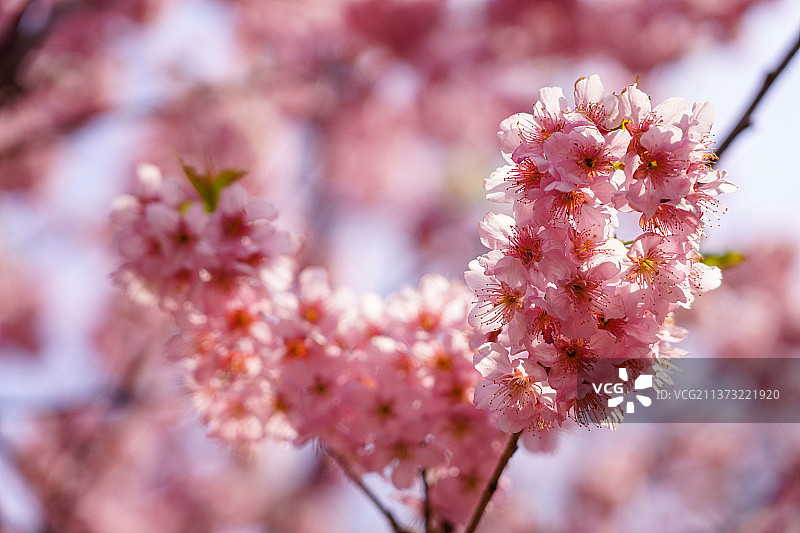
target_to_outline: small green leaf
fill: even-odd
[[[233,169],[224,169],[213,178],[214,187],[220,192],[229,185],[241,179],[246,173],[246,171]]]
[[[181,166],[184,173],[189,181],[203,201],[205,209],[208,213],[213,213],[217,206],[221,192],[227,187],[242,178],[246,173],[246,171],[235,169],[224,169],[218,173],[214,173],[210,168],[204,173],[200,173],[191,166],[186,164],[181,161]]]
[[[731,251],[723,254],[713,255],[715,254],[707,254],[702,256],[701,262],[709,266],[715,266],[723,269],[738,265],[742,263],[746,260],[746,256],[742,253],[737,251]]]
[[[204,176],[198,173],[192,166],[181,163],[182,170],[191,184],[197,192],[201,199],[203,200],[206,211],[213,212],[216,205],[216,201],[210,181],[207,176]]]

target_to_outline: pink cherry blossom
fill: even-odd
[[[551,390],[544,384],[548,378],[543,368],[526,359],[512,360],[504,347],[496,343],[483,345],[476,355],[476,366],[485,380],[477,389],[475,395],[476,405],[481,408],[495,410],[500,412],[498,423],[501,430],[512,433],[519,431],[531,424],[533,419],[538,422],[539,408],[543,401],[542,396],[546,390]]]
[[[488,200],[511,204],[511,215],[488,213],[478,225],[479,237],[489,251],[471,262],[464,278],[477,297],[469,320],[480,332],[471,339],[481,355],[475,362],[483,377],[475,396],[479,406],[499,412],[499,428],[512,433],[525,427],[528,405],[534,405],[545,385],[554,389],[552,412],[585,423],[607,421],[615,416],[606,406],[607,395],[581,386],[586,379],[613,380],[619,367],[645,369],[659,358],[683,353],[671,344],[683,337],[674,333],[671,315],[679,307],[689,307],[697,295],[717,287],[721,281],[720,270],[703,264],[698,250],[708,208],[717,209],[717,195],[734,190],[723,171],[711,171],[709,142],[713,111],[710,104],[695,104],[690,110],[681,98],[671,98],[655,105],[635,83],[617,94],[607,94],[597,75],[577,80],[571,107],[558,87],[543,89],[531,113],[518,113],[501,122],[500,149],[509,164],[498,168],[484,183]],[[642,232],[626,243],[617,238],[621,214],[636,212]]]

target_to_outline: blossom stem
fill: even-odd
[[[481,495],[479,502],[464,533],[473,533],[482,517],[488,504],[498,487],[498,482],[501,475],[518,446],[518,442],[522,431],[512,434],[503,453],[500,457],[496,466]]]
[[[324,453],[329,457],[337,464],[348,479],[356,485],[384,516],[390,524],[391,528],[394,533],[411,533],[401,526],[389,509],[384,506],[377,497],[364,483],[359,475],[354,472],[347,462],[345,458],[328,448],[323,448]]]
[[[760,89],[738,122],[717,149],[715,155],[720,158],[737,136],[752,125],[751,116],[774,82],[789,64],[793,57],[800,49],[800,34],[798,34],[798,38],[775,69],[767,74]]]

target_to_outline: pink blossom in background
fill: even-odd
[[[0,7],[0,220],[6,228],[0,270],[0,531],[389,531],[389,524],[351,481],[360,479],[406,527],[435,531],[464,530],[512,433],[522,430],[522,447],[505,471],[477,531],[785,531],[796,523],[797,434],[789,426],[591,428],[606,398],[573,387],[576,372],[589,366],[609,378],[618,372],[603,356],[624,355],[632,367],[689,351],[696,357],[784,357],[796,351],[793,243],[753,249],[741,236],[774,237],[754,204],[762,193],[777,210],[791,199],[790,175],[771,170],[777,154],[740,145],[759,172],[709,157],[722,135],[712,136],[710,107],[660,97],[676,93],[714,102],[723,129],[751,90],[740,74],[756,79],[775,54],[764,45],[790,10],[784,2],[674,0],[512,1],[365,0],[266,2],[213,0],[76,2],[65,0],[11,0]],[[788,139],[763,108],[749,134],[778,145]],[[720,270],[698,260],[702,251],[743,251],[746,261]],[[567,98],[551,85],[570,83],[579,72],[600,72],[613,94],[589,77]],[[718,230],[719,194],[732,192],[722,164],[742,187]],[[793,113],[777,86],[771,96],[788,124]],[[727,102],[699,72],[725,80]],[[741,69],[719,60],[726,49],[740,57]],[[181,165],[190,166],[202,185],[191,186]],[[103,223],[113,199],[112,228]],[[752,376],[766,387],[774,376]],[[789,215],[774,222],[791,229]]]
[[[41,348],[40,325],[43,295],[37,289],[33,276],[26,272],[24,263],[14,260],[8,248],[0,261],[0,348],[7,350],[12,353],[37,354]]]

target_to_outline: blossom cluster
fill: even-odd
[[[707,212],[718,206],[717,195],[735,188],[713,164],[709,133],[713,116],[709,103],[688,108],[679,98],[656,105],[634,83],[618,95],[606,94],[597,76],[578,79],[572,107],[557,88],[543,88],[532,112],[514,115],[501,124],[501,149],[508,162],[485,181],[488,199],[510,205],[511,215],[489,213],[478,226],[481,240],[490,251],[470,263],[465,285],[434,275],[424,276],[418,287],[384,298],[332,286],[323,267],[296,268],[302,239],[276,226],[277,210],[265,201],[253,200],[238,182],[243,173],[231,170],[202,174],[184,165],[187,180],[164,179],[156,166],[141,166],[133,193],[117,199],[113,214],[119,251],[126,261],[113,275],[134,299],[155,304],[172,315],[179,331],[167,343],[168,356],[183,363],[194,404],[212,436],[244,449],[269,436],[299,444],[314,441],[351,476],[380,472],[400,491],[425,485],[425,502],[442,528],[465,522],[486,487],[503,446],[504,432],[521,433],[529,449],[548,449],[556,432],[547,431],[572,418],[581,423],[607,421],[618,415],[602,392],[582,386],[584,379],[614,381],[620,369],[635,378],[662,358],[682,353],[671,344],[686,334],[674,324],[673,311],[721,283],[720,269],[704,264],[698,250]],[[421,503],[411,495],[405,501],[417,507]]]
[[[369,294],[358,297],[348,290],[331,288],[325,269],[307,266],[295,276],[293,265],[298,239],[274,225],[275,210],[267,204],[250,200],[239,183],[224,183],[215,194],[210,193],[223,175],[199,177],[190,171],[197,193],[177,180],[163,179],[157,167],[141,166],[136,191],[117,200],[113,214],[120,251],[127,260],[114,275],[135,299],[153,302],[172,314],[180,331],[167,344],[167,354],[187,366],[187,386],[210,435],[244,449],[267,437],[287,439],[298,445],[315,438],[328,455],[357,476],[370,471],[384,474],[399,490],[418,486],[424,471],[430,506],[441,523],[464,523],[479,497],[502,449],[504,434],[497,429],[492,413],[474,408],[473,393],[480,376],[472,364],[468,319],[472,296],[464,285],[436,275],[424,276],[417,289],[407,288],[385,299]]]
[[[635,83],[618,94],[607,94],[596,75],[577,80],[571,107],[560,88],[543,88],[532,112],[516,114],[503,121],[499,134],[502,152],[508,164],[497,169],[485,182],[488,200],[511,204],[512,215],[489,213],[479,225],[480,240],[491,251],[471,262],[465,279],[477,298],[469,320],[484,335],[474,362],[484,378],[475,395],[479,406],[498,411],[501,430],[538,432],[558,424],[568,416],[582,422],[607,420],[615,414],[608,408],[607,396],[581,385],[589,376],[593,381],[614,382],[621,368],[634,377],[651,368],[658,358],[681,354],[671,343],[681,339],[686,333],[675,325],[671,314],[679,307],[689,307],[696,296],[719,285],[721,270],[704,264],[698,250],[708,211],[718,207],[717,195],[734,190],[724,171],[714,169],[710,130],[714,113],[709,103],[687,107],[682,99],[671,98],[655,106]],[[625,230],[632,233],[628,242],[618,238]]]

